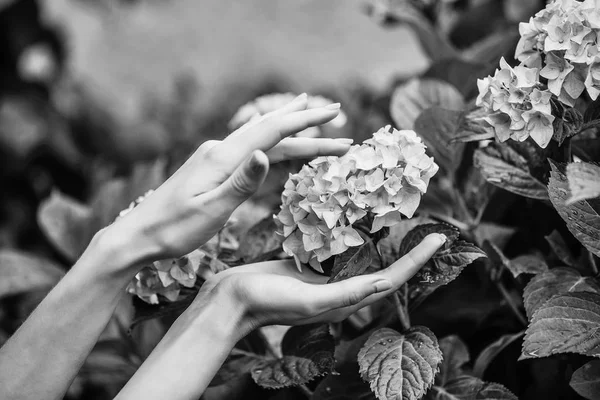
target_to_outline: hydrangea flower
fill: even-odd
[[[479,94],[476,101],[477,105],[483,107],[489,114],[485,119],[494,129],[497,139],[502,142],[511,139],[519,141],[523,141],[530,137],[543,149],[547,146],[553,135],[553,129],[552,124],[554,117],[551,113],[550,99],[552,94],[539,83],[539,70],[535,68],[529,68],[522,65],[513,68],[502,58],[500,62],[500,69],[496,71],[493,77],[489,76],[478,81]]]
[[[284,239],[283,250],[289,255],[294,257],[299,268],[303,262],[322,272],[321,263],[332,256],[345,252],[348,248],[359,246],[364,243],[364,239],[352,225],[369,214],[373,217],[372,233],[399,222],[403,216],[411,218],[420,202],[422,194],[426,192],[430,179],[438,170],[437,164],[425,152],[426,147],[413,130],[397,130],[386,125],[361,145],[355,145],[342,157],[331,156],[318,158],[306,165],[297,174],[291,174],[283,189],[281,210],[275,218],[281,223]]]
[[[574,0],[557,0],[549,4],[526,23],[521,23],[519,28],[521,37],[516,50],[516,58],[527,66],[541,68],[540,75],[548,80],[548,88],[560,101],[572,107],[577,99],[586,89],[592,99],[596,99],[600,93],[600,85],[597,79],[597,69],[596,64],[600,62],[600,44],[598,39],[600,32],[600,4],[596,4],[597,0],[586,0],[582,2]]]
[[[232,118],[229,123],[230,130],[235,130],[248,122],[258,118],[267,113],[275,110],[289,103],[296,98],[297,95],[292,93],[276,93],[259,97],[241,107]],[[308,108],[318,108],[334,103],[331,100],[321,96],[308,96]],[[347,121],[346,114],[341,111],[333,120],[326,124],[335,128],[339,128],[345,125]],[[302,137],[317,137],[321,136],[321,129],[318,127],[311,127],[295,135]]]

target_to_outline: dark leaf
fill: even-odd
[[[450,382],[443,387],[435,386],[426,394],[425,400],[518,400],[518,398],[506,388],[500,384],[485,382],[477,378],[469,376],[462,376]]]
[[[494,138],[495,134],[493,127],[483,119],[489,114],[483,109],[478,107],[467,112],[462,119],[456,136],[452,141],[467,142],[478,141],[492,139]]]
[[[569,230],[588,250],[597,256],[600,256],[600,216],[596,207],[596,200],[582,200],[570,205],[566,203],[570,196],[569,191],[567,178],[559,169],[559,167],[554,163],[550,161],[552,170],[548,188],[550,199],[555,208],[566,223]]]
[[[334,340],[330,333],[328,324],[313,324],[293,327],[287,332],[282,342],[282,358],[269,360],[265,359],[254,365],[251,371],[252,377],[257,384],[263,387],[273,389],[304,384],[319,376],[326,374],[332,371],[335,362],[334,357],[335,345]]]
[[[474,156],[474,163],[480,170],[485,179],[490,183],[504,189],[519,195],[536,199],[548,199],[548,194],[547,189],[541,181],[534,177],[525,158],[512,148],[504,144],[492,143],[486,147],[476,150]]]
[[[595,282],[594,278],[588,277],[582,277],[579,272],[571,268],[563,267],[553,268],[543,273],[536,275],[526,286],[523,294],[524,304],[528,317],[530,320],[537,310],[547,301],[555,295],[560,295],[572,292],[595,292],[600,293],[600,286]]]
[[[482,378],[487,368],[498,355],[507,347],[514,342],[520,339],[524,335],[525,331],[522,331],[514,334],[507,334],[502,336],[497,340],[493,342],[483,349],[475,361],[472,373],[475,377]]]
[[[520,360],[531,358],[547,357],[554,354],[565,353],[576,353],[589,356],[600,357],[600,310],[600,293],[577,292],[554,296],[539,308],[535,312],[527,329]]]
[[[422,137],[429,150],[441,168],[448,172],[454,172],[460,164],[465,145],[461,143],[451,143],[457,136],[463,115],[463,112],[450,110],[435,106],[423,111],[416,120],[414,124],[414,129],[418,135]]]
[[[595,400],[600,398],[600,360],[594,360],[587,363],[575,371],[571,377],[570,386],[581,396],[589,400]]]
[[[486,240],[501,248],[505,246],[516,231],[515,228],[488,222],[481,222],[474,230],[474,235],[478,245],[483,247],[483,244]]]
[[[463,375],[462,367],[470,361],[469,351],[465,343],[456,335],[452,335],[441,339],[438,343],[443,355],[443,360],[440,366],[440,370],[435,379],[435,386],[444,386],[450,381]]]
[[[228,357],[212,380],[209,386],[218,386],[226,383],[238,378],[242,375],[249,373],[256,363],[260,361],[261,356],[249,353],[244,355],[239,354],[235,354],[235,348],[231,355]]]
[[[64,270],[49,260],[27,253],[3,248],[0,252],[0,298],[25,292],[33,291],[52,287],[61,279],[64,274]]]
[[[130,330],[134,328],[138,324],[143,321],[168,316],[176,316],[180,314],[192,303],[199,288],[198,283],[197,286],[188,291],[191,292],[186,296],[176,301],[172,302],[166,301],[156,305],[150,304],[147,303],[137,297],[133,297],[133,303],[135,312],[134,317],[131,323]]]
[[[424,77],[438,78],[451,84],[457,88],[463,95],[465,99],[469,99],[473,97],[478,93],[477,82],[477,78],[483,78],[491,72],[493,73],[493,68],[483,64],[466,61],[457,58],[455,59],[449,59],[441,60],[435,63],[425,72]]]
[[[273,217],[269,216],[256,224],[241,238],[237,255],[247,263],[252,263],[267,260],[271,258],[277,253],[281,252],[281,236],[277,234],[278,227]]]
[[[600,120],[600,99],[596,99],[596,100],[590,103],[586,109],[584,113],[583,119],[585,123],[592,122],[590,121]]]
[[[428,328],[419,326],[411,328],[402,334],[388,328],[384,328],[374,332],[369,338],[359,353],[358,360],[361,375],[364,380],[370,383],[371,389],[380,400],[394,400],[398,399],[415,400],[419,399],[424,395],[434,382],[435,375],[442,360],[442,354],[435,336]]]
[[[494,262],[495,264],[508,269],[515,278],[523,273],[535,275],[544,272],[548,270],[548,266],[542,258],[534,255],[522,255],[512,259],[508,259],[500,249],[499,247],[490,242],[487,242],[485,247],[488,255]]]
[[[454,86],[438,79],[430,78],[421,79],[413,78],[395,89],[391,99],[390,108],[390,113],[398,129],[413,129],[414,124],[421,112],[433,106],[438,106],[447,109],[460,111],[464,106],[464,102],[463,97]]]
[[[372,248],[373,244],[371,239],[368,239],[361,245],[357,247],[352,247],[343,253],[335,257],[334,264],[328,283],[338,282],[348,278],[362,274],[371,265],[374,256]]]
[[[552,250],[558,258],[562,262],[571,267],[575,267],[577,263],[575,256],[571,252],[568,247],[560,233],[554,229],[549,235],[545,236],[545,238]]]
[[[552,138],[560,145],[562,145],[564,140],[577,134],[580,133],[583,123],[583,117],[577,109],[569,107],[569,108],[564,109],[563,114],[554,119],[553,124],[554,133]]]
[[[569,187],[571,195],[566,203],[569,205],[581,200],[591,199],[600,196],[600,166],[592,163],[579,162],[575,163],[569,163],[566,168]]]
[[[319,383],[310,400],[376,400],[375,396],[371,391],[369,385],[363,381],[358,373],[358,368],[354,364],[339,371],[337,375],[331,374],[326,377]]]
[[[458,229],[448,224],[436,223],[428,223],[426,224],[422,224],[412,228],[404,237],[401,242],[399,248],[399,258],[405,255],[415,247],[428,235],[434,233],[439,233],[443,234],[447,237],[447,241],[443,249],[448,249],[450,245],[458,239],[459,233]]]

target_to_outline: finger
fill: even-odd
[[[269,166],[268,157],[261,151],[257,150],[241,165],[219,186],[210,193],[211,197],[215,198],[220,208],[219,212],[227,211],[231,212],[258,190],[264,181],[268,172]]]
[[[346,153],[350,148],[353,140],[344,138],[333,139],[325,138],[285,138],[266,153],[269,158],[270,163],[275,163],[286,160],[297,159],[311,159],[320,156],[340,156]]]
[[[327,276],[315,273],[309,268],[305,268],[301,271],[299,271],[294,260],[290,259],[284,260],[277,260],[261,262],[239,266],[227,271],[244,272],[251,272],[269,274],[275,274],[295,278],[305,283],[314,284],[326,284],[329,278]]]
[[[263,115],[257,118],[252,119],[235,131],[229,135],[240,135],[247,130],[262,122],[265,119],[272,117],[281,116],[292,112],[305,110],[308,106],[308,96],[306,93],[302,93],[287,104],[277,109]]]

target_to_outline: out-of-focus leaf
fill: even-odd
[[[525,158],[513,149],[507,145],[494,142],[484,148],[476,150],[474,156],[474,163],[480,170],[485,179],[490,183],[504,189],[519,195],[536,199],[548,199],[548,192],[545,185],[539,180],[533,176]]]
[[[508,346],[518,340],[524,335],[525,331],[522,331],[517,333],[503,335],[498,339],[487,346],[481,352],[475,361],[472,373],[475,377],[482,378],[487,368],[498,355]]]
[[[516,231],[516,229],[512,227],[504,226],[494,223],[482,222],[473,231],[478,245],[482,247],[485,240],[489,241],[500,248],[504,248],[505,246]]]
[[[433,106],[438,106],[446,109],[460,111],[464,108],[464,102],[463,97],[459,91],[452,85],[440,80],[431,78],[425,79],[413,78],[395,89],[390,102],[390,113],[398,129],[413,129],[414,124],[421,112]]]
[[[319,383],[312,396],[311,400],[376,400],[375,396],[371,391],[369,385],[362,380],[355,365],[350,366],[352,367],[343,368],[337,375],[331,374],[326,377]]]
[[[86,206],[81,204],[65,195],[55,191],[49,198],[42,202],[37,214],[38,223],[45,235],[61,254],[74,263],[88,244],[94,232],[91,232],[89,223],[92,217],[92,210]]]
[[[273,389],[304,384],[319,376],[326,374],[332,371],[335,362],[334,358],[335,344],[334,340],[330,333],[328,324],[312,324],[290,328],[283,339],[282,348],[283,357],[278,359],[263,360],[255,364],[251,371],[252,377],[257,384],[263,387]]]
[[[553,162],[550,162],[552,169],[548,189],[550,200],[559,214],[566,223],[568,229],[588,250],[597,256],[600,256],[600,215],[598,211],[600,208],[600,200],[581,200],[570,205],[566,204],[567,200],[570,197],[567,178],[559,169],[559,166]]]
[[[427,394],[424,399],[427,400],[519,400],[516,396],[505,387],[497,383],[485,382],[477,378],[469,376],[462,376],[447,383],[444,387],[434,386]]]
[[[259,355],[250,354],[235,354],[235,349],[223,364],[209,385],[210,386],[218,386],[240,377],[242,375],[249,373],[254,366],[260,359]]]
[[[180,314],[191,304],[195,297],[194,293],[197,293],[199,289],[199,282],[197,282],[196,286],[191,289],[183,288],[190,292],[188,295],[174,302],[162,302],[156,305],[151,305],[140,299],[136,296],[132,298],[135,311],[134,317],[131,323],[130,330],[134,328],[138,324],[143,321],[162,317],[172,315],[176,316]]]
[[[243,259],[245,263],[252,263],[267,260],[281,251],[281,235],[277,234],[278,227],[273,217],[269,216],[256,224],[241,238],[239,247],[237,253],[239,257]]]
[[[477,78],[482,78],[492,72],[494,68],[478,62],[467,61],[457,58],[443,59],[436,62],[422,75],[426,78],[438,78],[451,84],[459,90],[467,101],[472,98],[478,93],[477,82]]]
[[[465,113],[461,120],[457,134],[453,141],[464,142],[480,141],[492,139],[496,136],[493,127],[485,121],[485,117],[489,114],[483,108],[477,107]]]
[[[111,391],[113,396],[133,375],[138,367],[131,362],[122,355],[106,349],[98,349],[91,352],[81,369],[80,374],[93,384],[107,388]]]
[[[575,163],[569,163],[566,169],[569,188],[571,195],[565,204],[570,205],[581,200],[591,199],[600,196],[600,166],[590,163],[579,162]]]
[[[52,287],[61,279],[64,274],[64,270],[49,260],[38,257],[34,255],[14,250],[6,249],[0,250],[0,298],[25,292],[38,290]]]
[[[524,304],[527,315],[530,319],[543,304],[555,295],[560,295],[572,292],[593,292],[600,293],[600,285],[591,277],[582,277],[579,272],[571,268],[562,267],[553,268],[543,273],[536,275],[526,286],[523,294]]]
[[[600,294],[589,292],[576,292],[558,295],[553,297],[536,310],[527,329],[520,360],[532,358],[546,357],[554,354],[565,353],[576,353],[589,356],[600,357],[600,313]]]
[[[479,63],[483,65],[488,64],[496,65],[498,61],[501,57],[509,52],[514,54],[514,49],[516,44],[520,37],[519,33],[516,29],[508,31],[504,29],[501,29],[484,37],[484,38],[476,42],[462,52],[462,59],[474,63]]]
[[[574,267],[577,263],[575,256],[571,252],[568,247],[560,233],[555,230],[548,235],[544,237],[553,251],[559,259],[561,261],[567,265],[567,266]]]
[[[585,123],[591,122],[595,120],[600,120],[600,99],[596,99],[596,100],[590,103],[586,109],[584,113],[583,119]]]
[[[442,360],[442,354],[435,336],[429,329],[421,326],[411,328],[402,334],[388,328],[384,328],[374,332],[369,338],[358,354],[358,361],[362,378],[370,383],[371,389],[380,400],[394,400],[398,399],[415,400],[420,399],[432,385],[438,368]]]
[[[338,282],[363,273],[371,264],[374,256],[371,248],[373,245],[372,239],[368,239],[361,245],[357,247],[352,247],[343,253],[335,257],[330,279],[329,278],[328,283]]]
[[[581,396],[589,400],[594,400],[600,398],[600,360],[594,360],[585,364],[574,372],[570,381],[570,386]]]
[[[459,166],[462,159],[462,155],[465,147],[463,143],[453,143],[452,140],[456,138],[463,116],[463,112],[459,111],[449,110],[441,107],[433,106],[423,111],[419,116],[414,123],[414,129],[422,138],[438,164],[447,172],[454,172]]]
[[[522,255],[512,259],[508,259],[500,249],[501,248],[490,242],[486,244],[486,250],[492,249],[487,255],[497,264],[507,268],[515,278],[523,273],[535,275],[544,272],[548,270],[548,266],[542,258],[534,255]]]
[[[439,372],[436,376],[435,381],[435,386],[442,386],[464,374],[461,368],[470,361],[470,357],[468,349],[465,343],[456,334],[442,338],[438,343],[443,355],[443,360],[440,366]]]

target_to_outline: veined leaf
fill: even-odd
[[[520,360],[531,358],[545,357],[560,353],[576,353],[589,356],[600,357],[600,310],[600,294],[588,292],[565,293],[553,297],[536,310],[527,329]]]
[[[548,189],[550,200],[559,214],[566,223],[568,229],[588,250],[597,256],[600,256],[600,215],[598,211],[600,208],[600,200],[582,200],[570,205],[566,203],[568,198],[570,197],[567,178],[559,169],[558,165],[551,161],[551,174]]]
[[[364,380],[370,383],[371,388],[379,400],[416,400],[421,398],[432,385],[439,365],[442,360],[442,354],[435,336],[430,330],[424,327],[419,326],[411,328],[402,334],[390,329],[384,328],[374,332],[369,338],[359,353],[358,360],[361,375]]]
[[[4,249],[0,251],[0,298],[25,292],[52,287],[61,279],[65,272],[64,270],[49,260],[30,254],[14,250]]]
[[[443,234],[447,237],[447,241],[442,249],[437,252],[450,248],[451,244],[457,240],[459,236],[459,232],[457,228],[451,225],[442,223],[425,223],[417,226],[413,228],[405,235],[400,244],[399,249],[399,256],[402,257],[415,247],[427,236],[432,233],[439,233]]]
[[[255,364],[251,371],[252,377],[257,384],[263,387],[275,389],[307,383],[316,377],[329,373],[334,367],[334,360],[335,342],[329,331],[329,324],[313,324],[293,327],[289,329],[282,341],[282,349],[283,357],[278,359],[265,359]]]
[[[575,267],[577,263],[575,257],[571,252],[560,233],[554,229],[549,235],[545,236],[545,238],[554,253],[558,258],[561,261],[568,266]]]
[[[506,190],[519,195],[536,199],[548,199],[548,193],[545,185],[539,180],[533,176],[529,167],[526,159],[516,151],[507,145],[494,142],[484,148],[476,150],[474,156],[474,163],[480,170],[485,179],[492,184]]]
[[[352,247],[343,253],[334,257],[334,263],[328,283],[334,283],[355,276],[362,274],[371,264],[373,260],[373,253],[372,249],[373,243],[372,239],[367,238],[363,244],[357,247]]]
[[[447,383],[444,387],[436,386],[432,387],[425,398],[425,400],[519,400],[515,395],[502,385],[495,383],[485,382],[477,378],[469,376],[463,376]]]
[[[600,196],[600,166],[592,163],[579,162],[575,163],[569,163],[566,169],[571,197],[565,203],[569,205],[581,200],[591,199]]]
[[[553,268],[543,273],[536,275],[526,286],[523,294],[524,304],[529,320],[533,316],[536,310],[540,308],[543,304],[555,295],[560,295],[572,292],[593,292],[600,293],[600,286],[592,277],[582,277],[579,272],[571,268],[561,267],[557,268]]]
[[[270,216],[260,221],[247,232],[240,241],[238,252],[238,256],[243,259],[245,263],[251,263],[268,260],[276,253],[281,252],[281,236],[277,234],[277,225],[273,217]]]
[[[500,337],[500,338],[493,342],[483,349],[475,361],[473,369],[473,374],[475,377],[482,378],[487,368],[498,355],[507,347],[519,339],[524,335],[525,331],[522,331],[514,334],[507,334]]]
[[[589,400],[594,400],[600,398],[600,360],[594,360],[587,363],[575,371],[572,376],[570,382],[570,386],[581,396]]]
[[[465,343],[456,334],[442,338],[438,343],[443,355],[443,360],[440,366],[439,372],[435,378],[435,385],[443,387],[446,383],[455,379],[463,375],[462,367],[471,360],[468,349]]]
[[[395,89],[390,102],[390,113],[398,129],[413,129],[414,124],[421,112],[433,106],[438,106],[446,109],[459,111],[463,109],[464,105],[464,100],[462,94],[452,85],[443,81],[433,78],[413,78]]]

